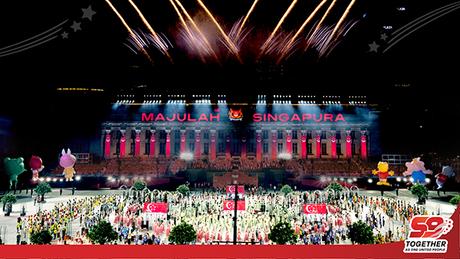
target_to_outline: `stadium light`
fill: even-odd
[[[62,178],[58,180],[60,181],[58,182],[63,182],[65,180]]]
[[[180,159],[187,161],[193,161],[194,158],[194,154],[190,152],[182,152],[180,155]]]
[[[46,182],[50,182],[51,180],[50,176],[49,178],[48,176],[46,179]]]
[[[278,159],[285,160],[291,160],[292,158],[292,154],[285,152],[281,152],[283,153],[279,153],[278,158]]]
[[[412,177],[410,177],[410,182],[414,182],[414,178]]]
[[[42,176],[40,179],[39,177],[39,181],[42,182],[45,180]]]
[[[405,178],[402,178],[403,182],[407,182],[407,178],[403,177]]]
[[[369,185],[370,184],[374,183],[373,182],[373,181],[370,177],[368,180]]]
[[[81,175],[80,177],[79,175],[75,177],[76,182],[77,181],[80,181],[81,179]]]
[[[57,178],[53,178],[52,180],[53,182],[57,182]]]
[[[396,180],[397,182],[401,182],[402,178],[401,180],[401,177],[397,177]]]
[[[322,183],[326,182],[326,177],[322,176],[320,178],[320,182],[324,182]]]
[[[428,185],[431,181],[430,178],[425,178],[425,181]]]

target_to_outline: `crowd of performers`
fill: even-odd
[[[91,244],[87,236],[90,228],[102,220],[110,222],[119,235],[116,244],[167,244],[171,228],[184,221],[193,225],[197,233],[196,244],[218,244],[233,243],[233,211],[223,211],[223,205],[226,195],[222,192],[193,192],[185,196],[165,191],[141,192],[127,190],[122,193],[82,198],[76,198],[55,206],[52,210],[38,212],[37,214],[25,217],[18,221],[17,229],[23,240],[27,240],[33,232],[48,229],[52,235],[54,244]],[[405,201],[382,197],[374,197],[352,192],[334,194],[327,192],[295,192],[285,195],[280,192],[265,192],[254,189],[245,194],[246,210],[238,212],[238,230],[237,237],[239,242],[251,244],[271,244],[268,235],[272,227],[282,220],[290,223],[298,237],[298,244],[346,244],[351,242],[347,236],[350,224],[359,220],[366,222],[380,238],[382,242],[400,241],[406,238],[408,222],[413,215],[428,214],[424,207]],[[169,207],[168,213],[142,213],[143,202],[167,202]],[[302,205],[306,203],[328,203],[328,214],[305,214]]]

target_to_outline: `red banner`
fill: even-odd
[[[327,208],[326,204],[305,204],[303,207],[303,209],[304,213],[308,215],[309,214],[327,214]]]
[[[224,200],[223,207],[224,210],[234,210],[234,201],[230,200]],[[244,200],[241,200],[237,201],[237,210],[245,210],[245,202]]]
[[[144,203],[143,212],[150,213],[167,213],[168,211],[168,204],[164,202],[154,202],[150,203]]]
[[[235,192],[235,187],[234,185],[230,185],[226,187],[226,193],[229,194],[234,194]],[[239,185],[237,190],[238,192],[238,194],[244,194],[245,192],[244,187],[243,185]]]

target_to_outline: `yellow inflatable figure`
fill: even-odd
[[[379,162],[377,166],[378,170],[374,170],[371,172],[375,175],[378,175],[379,179],[379,182],[377,182],[377,185],[384,185],[389,186],[391,185],[387,182],[387,178],[394,175],[394,172],[392,171],[387,171],[389,170],[389,166],[387,162]]]

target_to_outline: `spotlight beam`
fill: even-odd
[[[283,23],[286,18],[289,14],[297,2],[297,0],[293,0],[292,2],[279,21],[275,28],[272,32],[269,37],[262,46],[261,49],[262,54],[272,40],[276,33],[279,29]]]
[[[143,14],[137,6],[132,0],[129,0],[130,3],[136,11],[141,19],[142,19],[143,23],[147,26],[148,30],[152,33],[153,37],[159,42],[161,42],[161,40],[157,34],[153,29],[152,27]],[[159,46],[163,51],[166,56],[167,56],[171,63],[173,63],[173,61],[171,57],[168,52],[167,48],[164,46],[163,46],[160,44]]]
[[[207,14],[211,19],[218,29],[219,31],[222,35],[224,39],[227,43],[230,48],[241,64],[242,62],[242,61],[238,53],[239,51],[235,45],[224,31],[220,25],[209,10],[201,0],[197,0],[200,6],[204,9]]]
[[[255,0],[252,5],[248,11],[248,12],[242,22],[237,32],[235,39],[238,39],[246,22],[253,11],[259,0]]]

